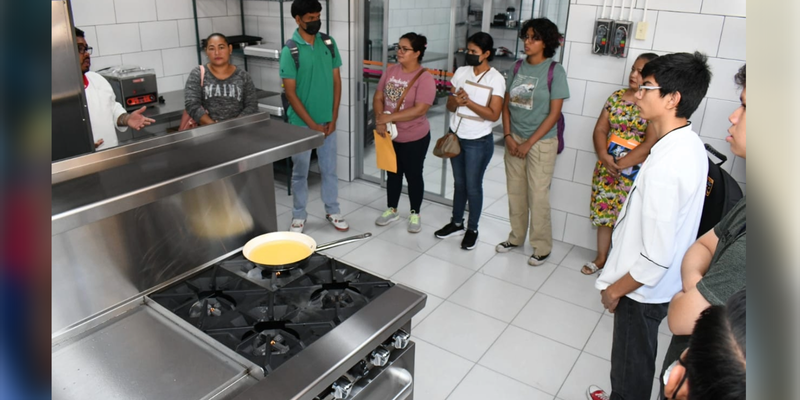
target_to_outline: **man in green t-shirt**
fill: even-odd
[[[286,112],[291,124],[305,127],[323,133],[325,137],[324,145],[316,149],[322,181],[321,195],[327,218],[338,231],[346,231],[350,228],[340,212],[338,200],[337,154],[336,143],[336,125],[341,95],[341,79],[339,69],[342,63],[336,42],[331,38],[318,32],[321,26],[320,15],[322,7],[318,0],[294,0],[291,7],[291,14],[298,26],[292,37],[293,45],[297,50],[297,64],[289,46],[283,46],[280,58],[280,75],[290,107]],[[308,197],[308,174],[311,156],[311,150],[292,156],[293,166],[292,176],[293,202],[291,232],[302,232],[307,218],[306,208]]]
[[[675,295],[671,302],[668,313],[669,326],[674,335],[666,354],[662,371],[675,361],[688,346],[689,337],[701,312],[712,305],[724,305],[729,298],[746,287],[746,197],[741,199],[727,215],[711,230],[703,235],[689,248],[684,256],[681,268],[683,290]],[[742,66],[734,79],[743,89],[740,97],[741,105],[729,118],[731,126],[728,130],[729,135],[726,139],[735,155],[746,159],[746,66]]]

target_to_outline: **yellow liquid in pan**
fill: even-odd
[[[305,244],[290,240],[276,240],[259,245],[252,250],[247,258],[254,263],[266,265],[279,265],[290,264],[302,260],[311,255],[311,249]]]

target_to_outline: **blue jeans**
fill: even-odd
[[[493,154],[493,137],[491,133],[480,138],[472,140],[466,139],[459,139],[461,151],[458,156],[451,158],[451,164],[453,171],[455,193],[454,191],[452,221],[454,223],[462,223],[467,201],[469,202],[469,218],[466,228],[477,231],[479,218],[482,212],[483,194],[483,188],[482,184],[484,175]]]
[[[321,197],[325,207],[326,214],[336,214],[340,213],[338,198],[337,151],[336,131],[326,137],[322,146],[316,149],[322,181]],[[293,207],[292,214],[294,219],[307,219],[306,207],[308,200],[308,175],[311,157],[311,150],[292,155],[293,168],[292,173]]]
[[[655,374],[659,325],[667,314],[669,303],[655,304],[640,303],[627,297],[621,297],[614,314],[614,323],[611,360],[611,389],[610,400],[630,400],[649,399],[651,394]]]

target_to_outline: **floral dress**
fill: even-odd
[[[613,227],[622,205],[625,201],[633,183],[630,179],[626,178],[621,175],[617,178],[612,177],[604,165],[598,160],[593,174],[590,215],[593,226],[600,226]],[[622,89],[613,93],[607,100],[604,107],[609,113],[610,126],[609,139],[613,133],[625,140],[634,140],[640,143],[644,141],[647,121],[639,117],[639,111],[635,104],[622,99],[623,94],[630,89]]]

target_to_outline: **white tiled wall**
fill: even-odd
[[[73,19],[76,26],[85,31],[87,43],[95,49],[92,55],[92,70],[98,70],[111,65],[128,64],[154,68],[157,76],[159,92],[183,90],[186,77],[197,62],[195,23],[191,0],[72,0]],[[197,0],[197,7],[199,32],[201,39],[216,31],[230,36],[241,34],[241,13],[238,0]]]
[[[709,143],[729,158],[724,167],[744,188],[746,176],[746,161],[730,154],[729,146],[724,140],[729,123],[726,119],[738,105],[739,89],[734,85],[733,77],[745,60],[746,52],[745,40],[746,24],[744,0],[649,0],[646,19],[649,23],[647,38],[629,43],[631,49],[628,59],[592,55],[590,51],[594,19],[600,16],[603,0],[572,0],[565,45],[564,65],[567,70],[571,98],[565,102],[563,111],[566,117],[566,150],[559,156],[551,190],[551,204],[554,213],[565,213],[567,218],[559,217],[559,224],[563,223],[563,241],[592,249],[596,248],[596,233],[588,218],[591,186],[591,176],[596,160],[592,143],[592,131],[605,99],[616,89],[627,85],[628,72],[636,56],[647,51],[661,55],[671,52],[691,52],[696,50],[706,53],[713,76],[707,95],[691,119],[703,141]],[[642,20],[644,0],[636,0],[633,18],[634,22]],[[627,14],[628,0],[623,0]]]

